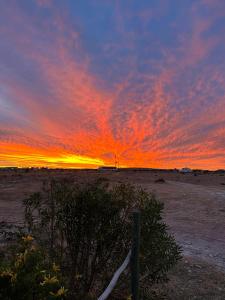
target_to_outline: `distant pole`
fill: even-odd
[[[117,157],[115,153],[114,157],[115,155],[115,168],[117,168]]]
[[[132,244],[131,263],[131,284],[132,300],[139,300],[139,259],[140,239],[140,211],[136,210],[133,213],[133,222],[132,235],[133,239]]]

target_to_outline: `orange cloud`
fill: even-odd
[[[142,11],[134,16],[130,13],[120,14],[116,17],[118,34],[121,40],[122,48],[127,50],[127,56],[120,55],[121,45],[117,41],[104,44],[102,53],[115,59],[115,63],[107,73],[100,74],[95,70],[93,58],[85,47],[83,30],[71,23],[68,15],[57,10],[49,20],[41,22],[37,16],[30,16],[17,6],[8,8],[5,13],[13,12],[13,26],[2,30],[0,36],[16,49],[16,55],[23,58],[18,68],[29,72],[30,64],[36,73],[29,76],[5,76],[6,72],[0,76],[4,91],[0,91],[0,99],[6,99],[8,105],[1,105],[0,117],[0,166],[14,165],[19,166],[78,167],[94,167],[114,164],[115,153],[121,166],[152,167],[168,168],[188,166],[198,168],[221,168],[224,164],[223,154],[225,149],[224,135],[225,113],[225,105],[224,90],[225,82],[224,63],[219,66],[207,63],[209,58],[218,47],[224,44],[220,36],[208,35],[216,19],[215,15],[210,19],[199,15],[199,5],[194,5],[189,12],[193,22],[190,30],[184,32],[175,47],[167,48],[158,41],[155,56],[147,55],[142,66],[138,61],[143,59],[135,53],[140,33],[127,32],[125,21],[137,16],[140,23],[144,17],[143,34],[146,40],[149,35],[148,21],[154,17],[150,11]],[[168,12],[168,4],[163,10],[156,8],[161,19]],[[114,74],[116,69],[118,77],[108,83],[104,77]],[[42,10],[52,3],[38,0]],[[19,36],[13,30],[17,27],[22,29]],[[146,47],[150,52],[154,46],[149,43]],[[115,13],[121,10],[117,6]],[[33,36],[35,41],[31,43]]]

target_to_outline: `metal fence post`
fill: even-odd
[[[139,259],[140,239],[140,211],[136,209],[133,213],[133,218],[132,239],[132,245],[131,264],[131,284],[132,300],[138,300],[139,298]]]

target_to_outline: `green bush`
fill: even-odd
[[[167,227],[163,222],[161,216],[163,208],[163,204],[157,201],[153,195],[148,193],[141,188],[126,184],[111,185],[105,180],[98,181],[86,184],[76,184],[66,181],[53,181],[46,184],[41,192],[32,195],[24,201],[25,211],[25,220],[27,231],[34,236],[40,248],[44,252],[46,265],[50,268],[53,262],[59,264],[65,285],[68,290],[67,297],[73,299],[95,299],[102,293],[109,282],[113,274],[123,261],[131,246],[131,214],[134,207],[141,210],[141,241],[140,258],[141,276],[140,280],[143,299],[153,283],[167,279],[166,275],[169,269],[174,266],[180,258],[180,249],[173,238],[167,231]],[[123,275],[115,290],[116,294],[125,296],[130,294],[129,283],[129,269]]]
[[[18,252],[7,261],[4,261],[0,266],[0,300],[42,300],[65,299],[66,293],[65,288],[61,285],[61,281],[58,272],[59,271],[58,267],[54,264],[50,268],[46,269],[45,258],[42,252],[34,243],[32,237],[28,235],[22,238],[22,242],[19,243],[17,250]]]

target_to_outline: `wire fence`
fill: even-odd
[[[120,266],[114,274],[114,275],[108,286],[103,293],[98,299],[99,300],[106,300],[113,290],[116,285],[117,282],[120,276],[127,267],[129,265],[131,256],[131,249],[128,253],[128,254],[121,266]]]

